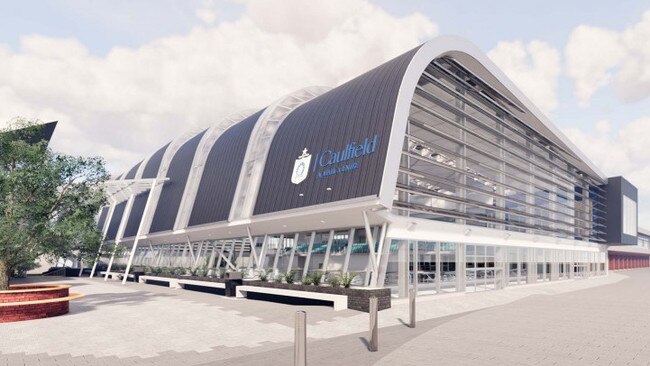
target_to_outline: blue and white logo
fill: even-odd
[[[308,152],[307,148],[305,148],[300,156],[295,160],[291,181],[294,184],[299,184],[307,178],[309,172],[309,168],[312,156]]]

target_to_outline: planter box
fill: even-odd
[[[184,276],[174,275],[166,275],[160,274],[146,273],[147,276],[175,279],[185,279],[198,281],[211,282],[224,283],[227,281],[223,278],[209,277],[189,276],[183,275]]]
[[[244,284],[248,286],[253,286],[301,291],[323,293],[347,296],[348,308],[364,312],[369,312],[369,298],[374,296],[378,298],[378,305],[380,311],[391,307],[391,296],[390,289],[384,288],[380,289],[352,288],[295,284],[280,283],[274,282],[268,282],[257,280],[244,280]]]

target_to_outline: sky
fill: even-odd
[[[650,229],[650,2],[629,0],[623,5],[618,1],[505,1],[328,0],[324,1],[272,0],[45,0],[0,2],[0,127],[18,116],[59,122],[52,144],[54,151],[85,156],[104,156],[112,173],[121,173],[178,135],[202,129],[241,111],[259,109],[292,92],[311,85],[336,86],[438,35],[456,35],[466,38],[485,52],[513,81],[607,176],[624,176],[639,188],[639,225]]]

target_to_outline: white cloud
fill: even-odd
[[[612,82],[619,97],[626,102],[633,102],[641,100],[650,95],[650,11],[646,11],[639,22],[621,32],[583,25],[576,27],[570,35],[566,48],[567,75],[573,80],[575,87],[575,94],[582,106],[587,106],[591,97],[600,89]]]
[[[516,40],[515,42],[499,42],[495,48],[487,53],[490,58],[522,91],[537,106],[545,113],[551,113],[558,107],[557,91],[558,87],[558,81],[561,71],[560,53],[557,49],[544,42],[534,41],[524,44]]]
[[[650,116],[633,121],[615,133],[611,131],[610,124],[606,121],[599,121],[592,132],[587,133],[576,128],[565,129],[564,133],[608,176],[623,176],[639,189],[640,214],[639,225],[650,229],[650,206],[642,204],[650,201],[650,146],[647,139],[647,132],[650,127]]]
[[[60,121],[53,140],[53,149],[67,153],[105,156],[114,171],[125,169],[184,131],[218,122],[220,118],[243,109],[260,108],[285,94],[310,85],[337,85],[413,47],[437,33],[437,25],[419,14],[397,17],[364,0],[313,2],[307,7],[288,1],[245,1],[246,9],[238,19],[208,27],[197,27],[187,34],[157,39],[138,48],[115,47],[103,57],[91,55],[85,46],[73,39],[52,38],[36,35],[22,37],[18,51],[0,46],[0,122],[18,115]]]
[[[196,17],[200,19],[204,23],[209,25],[214,24],[217,19],[217,15],[216,8],[215,4],[213,0],[206,0],[201,7],[195,10]]]

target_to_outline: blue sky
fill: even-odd
[[[315,84],[335,85],[436,35],[449,34],[465,37],[485,51],[607,175],[626,175],[639,188],[646,203],[639,208],[642,225],[650,228],[650,148],[643,137],[650,124],[650,75],[650,63],[650,15],[643,17],[650,8],[648,1],[536,1],[388,1],[343,0],[307,2],[292,0],[109,1],[48,0],[0,2],[0,67],[6,71],[0,78],[0,121],[17,115],[61,120],[58,148],[68,153],[105,155],[113,171],[124,169],[183,131],[202,127],[238,110],[260,107],[299,87]],[[348,55],[358,52],[349,63],[339,53]],[[601,58],[605,68],[588,62]],[[324,61],[317,64],[307,59],[321,56]],[[368,47],[353,47],[357,40]],[[588,80],[600,78],[596,86]]]

